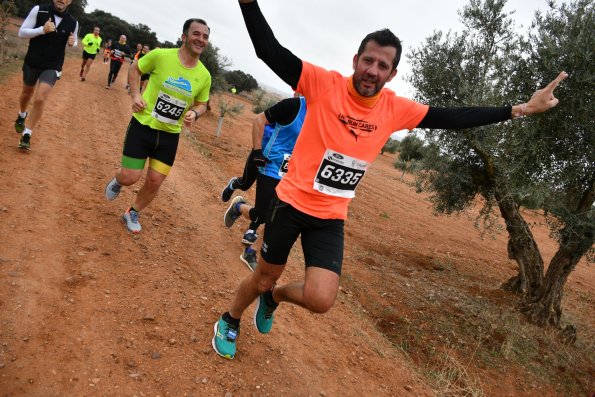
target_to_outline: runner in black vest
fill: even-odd
[[[29,150],[32,130],[40,119],[43,113],[44,106],[55,83],[60,78],[64,59],[66,45],[73,47],[77,45],[78,21],[66,11],[72,0],[54,0],[53,4],[34,6],[20,28],[18,35],[22,38],[30,39],[28,50],[23,65],[23,87],[21,92],[19,113],[15,123],[15,131],[22,134],[19,145],[20,148]],[[28,106],[35,93],[31,111],[27,112]],[[35,87],[39,81],[36,93]]]

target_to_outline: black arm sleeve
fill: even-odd
[[[441,129],[462,129],[492,124],[511,119],[511,105],[504,107],[469,107],[447,108],[429,107],[428,112],[417,127],[418,128]]]
[[[247,29],[255,49],[257,55],[270,69],[295,90],[299,81],[302,70],[302,61],[278,42],[260,9],[256,1],[252,3],[240,3],[241,10],[244,18]]]
[[[264,114],[267,119],[270,123],[278,123],[281,125],[287,125],[291,124],[298,114],[300,109],[300,98],[289,98],[281,101],[269,108],[265,110]]]

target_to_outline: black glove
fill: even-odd
[[[263,154],[262,149],[253,149],[251,153],[252,163],[255,167],[262,167],[266,166],[267,162],[269,161]]]

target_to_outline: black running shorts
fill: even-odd
[[[340,219],[323,219],[307,215],[275,197],[268,209],[261,254],[264,260],[272,264],[284,265],[287,261],[290,251],[298,237],[301,236],[301,241],[306,267],[315,267],[322,268],[341,274],[344,244],[344,221]]]
[[[179,133],[173,133],[157,130],[142,124],[132,117],[127,130],[123,148],[122,165],[125,168],[143,170],[146,159],[150,158],[150,167],[164,175],[168,175],[170,170],[174,163],[176,155],[179,139]]]
[[[96,54],[91,54],[84,50],[83,49],[82,58],[86,60],[87,59],[95,59]]]

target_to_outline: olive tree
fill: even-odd
[[[425,132],[427,141],[441,149],[433,151],[421,161],[425,171],[418,174],[418,188],[429,192],[436,210],[447,214],[462,211],[474,204],[477,196],[482,196],[481,222],[488,229],[495,221],[495,208],[504,221],[508,235],[508,254],[518,265],[518,275],[503,284],[503,288],[521,293],[524,310],[536,324],[560,326],[562,288],[569,273],[593,244],[593,181],[595,164],[592,120],[593,108],[591,97],[593,91],[592,68],[589,63],[594,45],[589,29],[593,26],[592,4],[585,0],[561,7],[551,4],[551,11],[545,17],[537,16],[533,27],[534,33],[527,37],[516,33],[511,14],[504,13],[505,0],[471,0],[459,13],[464,27],[460,33],[435,33],[410,55],[413,67],[409,80],[417,92],[416,99],[434,106],[463,106],[471,104],[496,105],[525,102],[534,90],[550,81],[563,69],[571,70],[571,76],[556,93],[562,104],[546,114],[474,129],[455,131],[430,130]],[[529,225],[523,217],[519,207],[529,200],[546,210],[553,235],[558,236],[560,248],[544,276],[544,262]],[[581,72],[574,69],[577,61]]]

